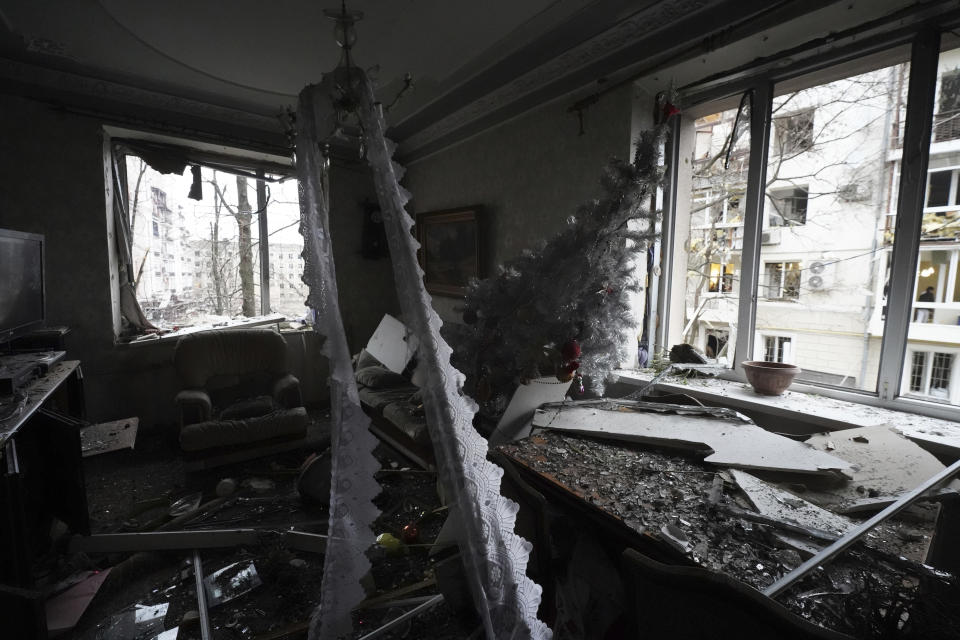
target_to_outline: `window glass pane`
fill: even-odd
[[[924,389],[924,376],[926,360],[926,352],[913,352],[912,357],[910,377],[909,388],[911,392],[922,392]]]
[[[895,227],[889,217],[894,177],[900,174],[893,150],[905,109],[908,66],[904,64],[844,75],[841,68],[827,71],[833,80],[793,91],[781,86],[775,87],[760,254],[754,358],[793,363],[802,368],[798,380],[875,391],[883,331],[886,255],[894,239]],[[790,89],[804,84],[793,81]]]
[[[299,231],[300,216],[298,194],[298,183],[294,178],[282,182],[269,184],[268,212],[268,243],[272,257],[270,268],[270,311],[284,314],[288,321],[302,321],[307,319],[307,309],[305,305],[308,291],[303,279],[303,239]]]
[[[678,260],[686,262],[686,279],[682,320],[675,323],[683,335],[670,335],[670,343],[688,342],[710,358],[726,364],[732,364],[736,333],[743,230],[742,206],[749,161],[749,106],[738,113],[738,108],[720,110],[695,120],[681,135],[681,154],[690,160],[681,164],[679,184],[688,191],[678,195],[677,237],[684,245]]]
[[[923,214],[907,349],[914,359],[905,361],[901,393],[928,400],[960,404],[960,386],[956,381],[956,357],[960,350],[960,218],[958,202],[957,169],[960,165],[960,48],[940,53],[929,160],[926,206]],[[917,357],[923,354],[925,367],[917,367]]]
[[[135,155],[126,155],[129,212],[136,296],[149,320],[161,329],[213,323],[237,317],[260,315],[259,239],[255,181],[206,168],[201,169],[201,196],[199,200],[188,198],[194,181],[189,167],[182,175],[158,173]]]
[[[951,171],[938,171],[929,173],[928,180],[928,187],[926,207],[935,207],[948,206],[949,201],[952,173]]]

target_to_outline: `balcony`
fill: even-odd
[[[945,142],[960,139],[960,109],[953,109],[934,114],[932,126],[932,143]],[[894,124],[891,139],[891,149],[901,149],[903,145],[904,128],[905,124],[903,119]]]
[[[939,303],[913,302],[909,339],[913,341],[919,341],[952,344],[960,344],[960,303]]]
[[[951,140],[960,139],[960,109],[955,109],[935,114],[933,122],[933,142],[943,142]]]

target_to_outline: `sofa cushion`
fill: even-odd
[[[179,340],[175,350],[174,361],[178,376],[185,388],[205,388],[211,378],[220,377],[214,387],[225,387],[249,377],[264,377],[270,374],[286,373],[286,343],[283,337],[271,329],[249,328],[251,329],[209,330],[184,336]]]
[[[305,435],[308,419],[306,409],[299,407],[294,409],[273,412],[264,416],[238,420],[208,421],[184,426],[180,432],[180,446],[185,451],[197,451],[217,447],[248,444],[282,437],[291,439]]]
[[[372,366],[358,369],[355,375],[357,383],[375,389],[383,389],[402,386],[409,386],[409,381],[401,375],[393,372],[386,368],[381,366]]]
[[[404,386],[384,389],[375,389],[368,387],[362,386],[358,388],[359,397],[362,402],[375,410],[379,412],[386,406],[392,403],[406,401],[417,389],[411,385],[402,385]]]
[[[274,404],[273,399],[269,396],[263,395],[257,397],[249,398],[238,401],[228,406],[222,410],[219,416],[220,420],[239,420],[266,415],[274,410]]]
[[[423,445],[430,445],[430,440],[425,417],[421,414],[417,415],[416,411],[406,402],[394,402],[383,408],[383,417],[399,429],[417,443]]]

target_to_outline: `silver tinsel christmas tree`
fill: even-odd
[[[668,120],[678,111],[669,102],[661,101],[658,125],[640,135],[632,163],[613,158],[601,175],[602,196],[578,208],[564,230],[548,241],[501,266],[496,276],[470,283],[462,315],[466,326],[455,338],[454,364],[468,376],[467,388],[487,415],[500,413],[519,384],[540,377],[555,376],[560,380],[586,380],[593,391],[602,394],[606,381],[625,358],[625,333],[637,324],[629,306],[629,294],[640,289],[634,265],[655,236],[658,212],[652,209],[653,197],[664,176],[661,151]]]

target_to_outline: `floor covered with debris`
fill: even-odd
[[[505,469],[502,492],[520,504],[516,531],[534,544],[527,573],[544,588],[539,614],[559,640],[655,637],[724,637],[746,623],[790,638],[960,638],[960,586],[952,574],[957,556],[949,540],[958,523],[955,485],[944,487],[871,530],[831,562],[808,573],[775,599],[762,592],[921,481],[944,469],[944,464],[901,435],[880,426],[789,439],[763,431],[733,411],[601,400],[542,407],[534,416],[532,435],[491,449],[491,457]],[[200,573],[214,639],[268,640],[305,639],[320,592],[330,479],[321,451],[299,450],[201,471],[190,471],[169,431],[140,429],[134,448],[98,453],[83,460],[93,539],[70,535],[54,526],[55,543],[38,566],[40,584],[45,585],[50,635],[88,640],[165,640],[201,638],[197,577]],[[481,638],[455,547],[437,553],[433,547],[447,518],[435,472],[417,467],[395,449],[383,444],[377,448],[380,515],[365,602],[354,612],[355,638]],[[329,433],[329,414],[311,411],[313,424]],[[192,531],[203,537],[196,550],[183,537]],[[129,534],[123,548],[102,534]],[[690,635],[713,628],[713,635]]]
[[[319,597],[323,565],[323,554],[284,543],[283,532],[293,530],[323,535],[327,527],[327,503],[306,498],[297,490],[301,467],[311,452],[297,451],[198,472],[187,472],[175,441],[165,432],[140,430],[135,447],[85,458],[85,473],[92,533],[257,530],[253,543],[209,548],[199,551],[214,639],[280,640],[306,637],[310,617]],[[109,553],[71,551],[69,536],[57,540],[56,553],[47,553],[39,577],[49,590],[48,620],[51,630],[77,623],[60,636],[86,640],[181,640],[201,637],[192,550]],[[376,525],[382,542],[370,552],[373,568],[366,587],[370,596],[354,616],[357,639],[414,608],[430,601],[430,608],[376,637],[389,638],[468,638],[476,628],[476,621],[456,615],[447,602],[439,601],[435,565],[442,556],[428,557],[429,547],[447,516],[438,499],[435,473],[409,467],[402,457],[382,446],[375,452],[383,467],[377,478],[384,490],[375,503],[383,512]],[[311,416],[323,426],[330,418],[322,412]]]

